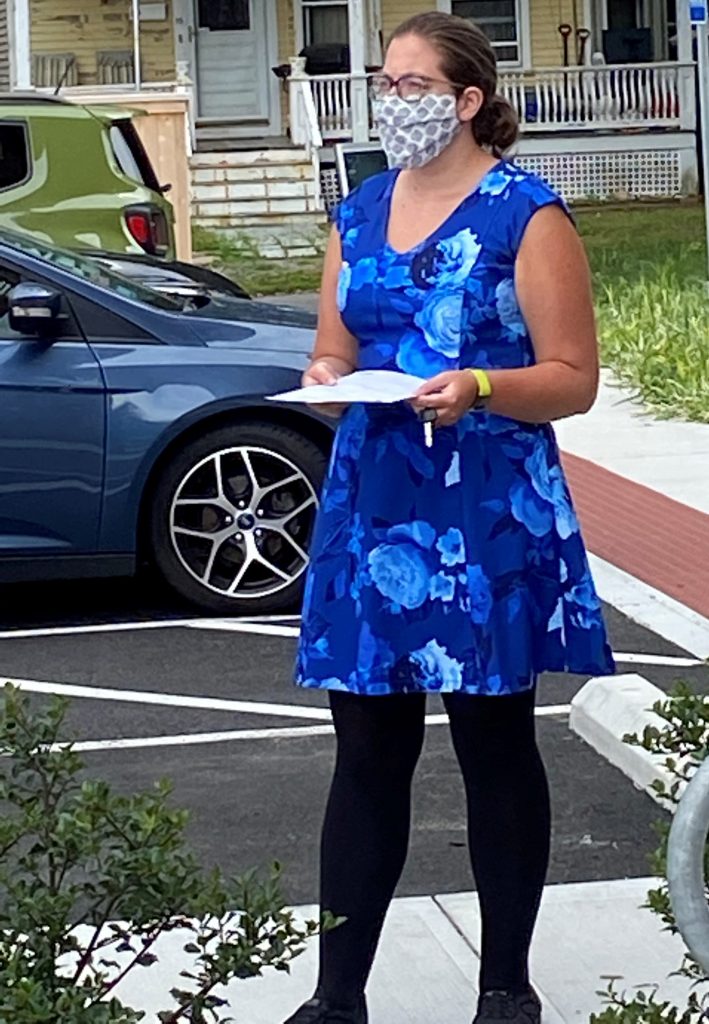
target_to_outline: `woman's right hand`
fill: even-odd
[[[319,385],[333,386],[341,376],[352,371],[350,366],[343,360],[323,357],[313,360],[304,373],[302,379],[302,386]],[[324,415],[333,418],[339,418],[347,408],[347,403],[318,403],[311,406]]]

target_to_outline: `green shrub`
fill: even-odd
[[[179,928],[189,930],[183,949],[192,956],[191,967],[175,980],[170,1005],[158,1017],[164,1023],[226,1021],[227,1003],[215,993],[232,979],[259,976],[266,967],[285,971],[319,927],[314,921],[299,926],[280,895],[277,866],[265,881],[254,873],[232,880],[215,869],[205,874],[185,845],[186,812],[171,807],[169,783],[161,782],[148,793],[132,796],[116,795],[105,782],[86,779],[81,757],[59,739],[67,704],[56,699],[47,710],[31,711],[23,694],[8,685],[0,705],[0,888],[0,1021],[22,1024],[132,1024],[145,1018],[143,1013],[123,1004],[114,994],[118,983],[131,972],[144,972],[146,986],[151,985],[150,970],[157,962],[156,943],[160,937]],[[328,928],[336,923],[329,917],[321,923]]]

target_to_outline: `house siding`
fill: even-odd
[[[391,33],[406,19],[414,15],[435,9],[435,0],[382,0],[382,27],[385,46]]]
[[[278,46],[279,60],[282,64],[288,62],[289,58],[295,55],[295,49],[296,45],[295,36],[294,9],[294,0],[277,0]]]
[[[75,0],[31,0],[31,49],[33,55],[52,54],[72,54],[76,57],[80,84],[88,85],[97,83],[97,53],[105,51],[132,51],[132,25],[129,0],[83,0],[78,6]],[[171,0],[166,0],[167,17],[162,21],[141,21],[142,79],[147,82],[173,81],[175,77],[175,50]],[[76,13],[79,6],[82,12]]]
[[[563,63],[562,40],[557,27],[564,22],[573,23],[572,3],[568,0],[529,0],[532,43],[532,67],[560,67]],[[575,50],[575,43],[572,36],[570,43],[571,61]]]

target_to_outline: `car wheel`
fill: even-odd
[[[308,549],[318,505],[319,490],[328,457],[311,441],[283,426],[252,421],[214,429],[186,445],[164,469],[154,491],[150,512],[150,540],[155,564],[170,587],[206,612],[264,614],[292,608],[299,596],[308,562]]]

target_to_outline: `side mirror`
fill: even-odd
[[[61,311],[61,297],[59,293],[40,283],[19,283],[8,293],[7,300],[9,311],[9,324],[12,330],[18,334],[34,336],[49,334],[57,325]]]

